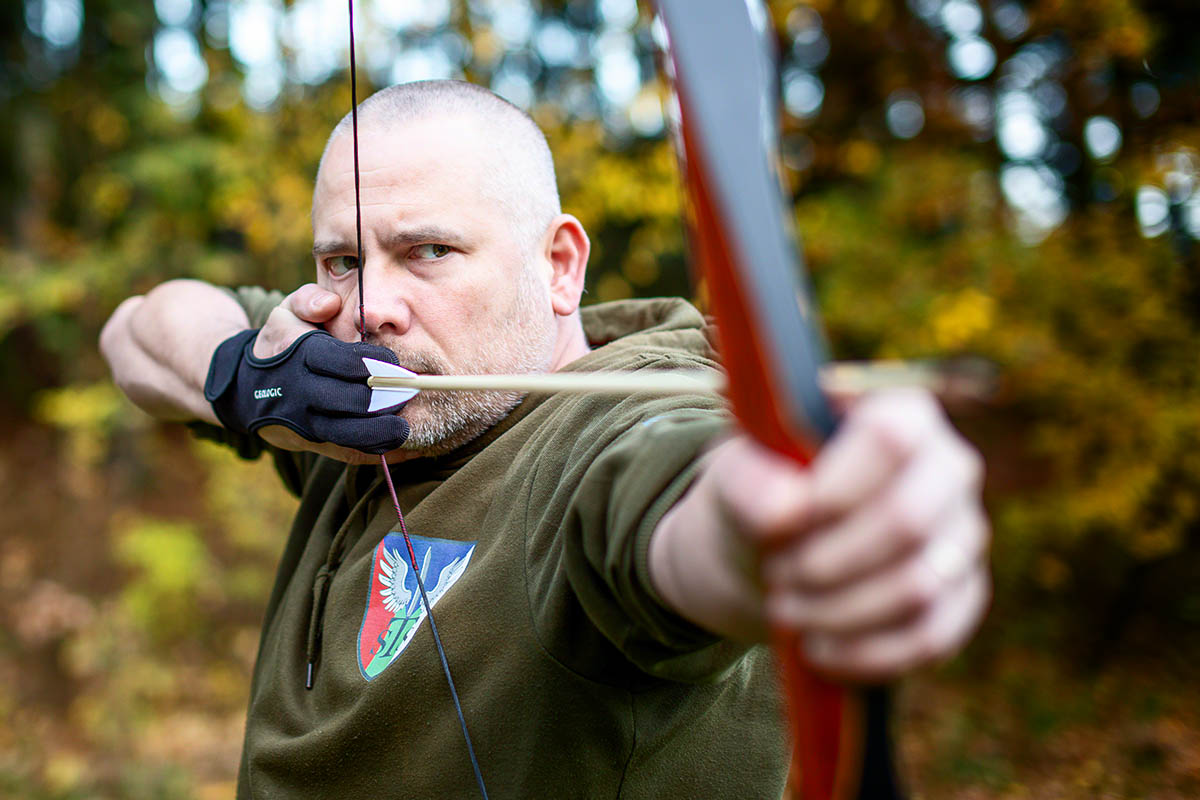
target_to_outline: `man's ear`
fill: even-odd
[[[579,305],[584,286],[586,266],[590,251],[590,241],[580,221],[571,214],[560,214],[549,224],[544,240],[543,256],[551,269],[549,287],[553,309],[557,315],[565,317],[574,313]]]

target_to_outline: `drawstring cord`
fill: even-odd
[[[329,581],[332,574],[328,564],[321,566],[314,580],[313,589],[313,604],[308,631],[306,649],[306,667],[305,688],[310,691],[313,687],[315,663],[319,653],[321,634],[325,603],[327,597]]]
[[[312,589],[313,600],[306,641],[306,665],[305,688],[311,690],[314,684],[316,664],[320,654],[324,614],[328,591],[334,575],[341,563],[345,543],[359,508],[363,509],[364,531],[369,517],[367,513],[370,499],[381,482],[377,479],[358,499],[348,513],[345,521],[331,540],[325,562],[318,570],[314,578]]]

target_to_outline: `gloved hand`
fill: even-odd
[[[366,383],[368,373],[362,361],[363,356],[398,364],[395,354],[386,348],[363,343],[346,343],[320,330],[302,334],[283,352],[266,360],[254,357],[252,349],[259,330],[244,330],[219,344],[212,358],[203,393],[226,429],[248,434],[268,425],[283,425],[311,442],[327,442],[377,455],[398,448],[409,436],[408,422],[394,415],[395,408],[367,415],[370,391]]]

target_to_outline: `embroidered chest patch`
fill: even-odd
[[[406,648],[427,616],[403,536],[398,533],[388,533],[375,549],[366,607],[357,645],[360,670],[364,678],[369,681],[381,674]],[[464,574],[477,543],[428,538],[410,535],[423,583],[431,606],[435,606],[439,600]]]

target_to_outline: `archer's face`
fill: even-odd
[[[436,118],[391,129],[361,125],[359,143],[366,340],[392,348],[401,364],[419,373],[467,374],[542,371],[549,367],[554,347],[554,316],[545,279],[528,266],[530,245],[517,240],[518,228],[486,189],[488,149],[469,124],[454,118]],[[352,137],[347,134],[335,141],[318,176],[313,208],[314,246],[318,285],[343,297],[341,311],[325,328],[341,340],[358,340],[358,289]],[[435,452],[462,444],[497,422],[520,398],[499,393],[422,393],[413,399],[401,412],[414,429],[408,448]]]

